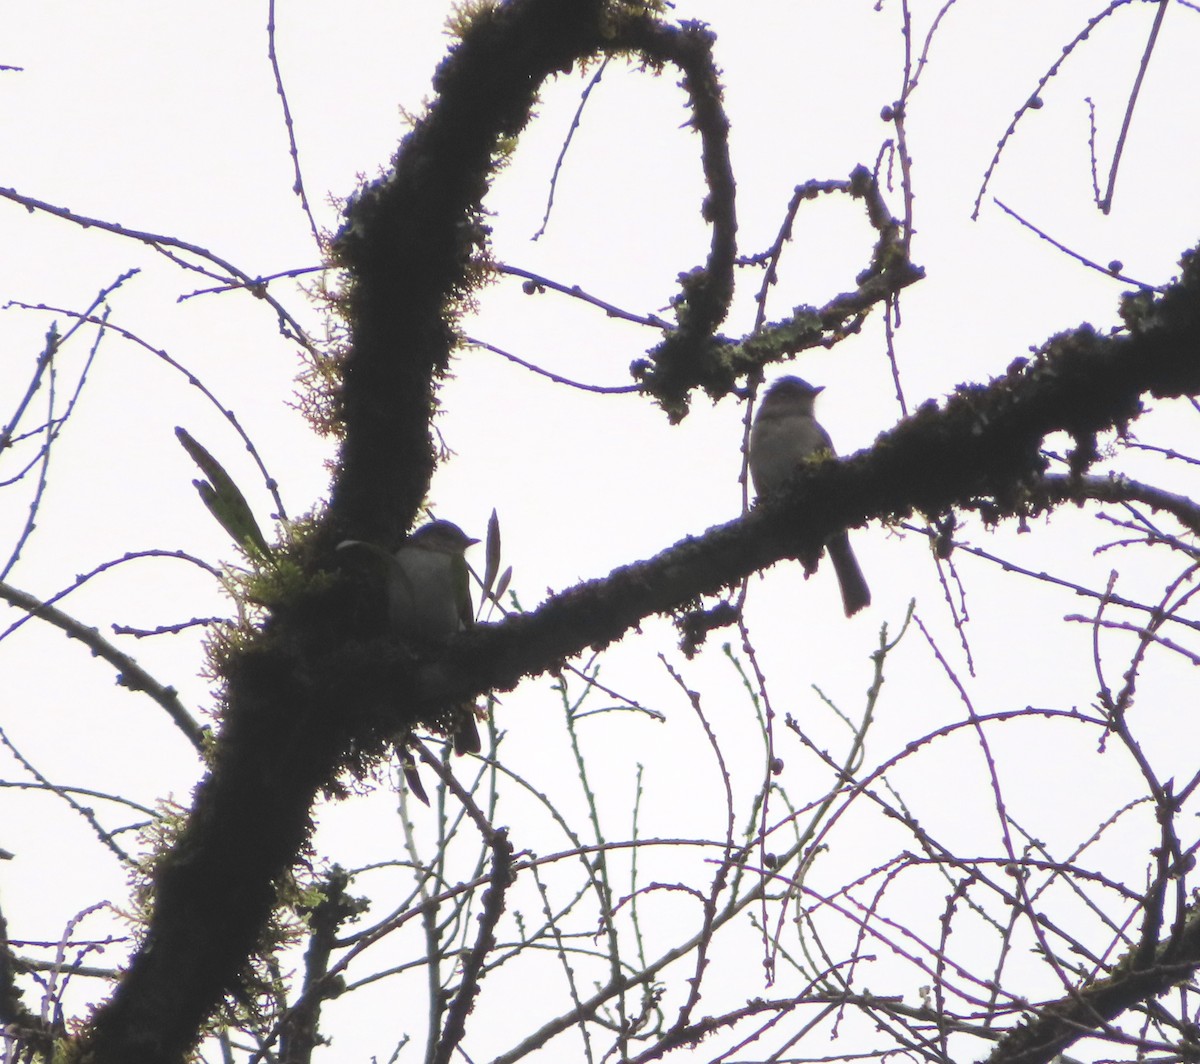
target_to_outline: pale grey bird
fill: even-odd
[[[421,644],[441,643],[454,634],[474,624],[465,551],[479,540],[467,536],[454,522],[436,519],[415,530],[395,553],[388,568],[388,594],[389,616],[393,631],[410,643]]]
[[[388,611],[391,631],[421,656],[437,651],[450,637],[474,625],[465,550],[479,541],[466,535],[456,524],[446,520],[433,520],[414,531],[394,554],[363,541],[348,540],[338,544],[338,549],[353,546],[365,547],[386,562]],[[456,752],[479,752],[480,741],[473,713],[464,706],[454,738]]]
[[[808,459],[824,452],[835,454],[830,437],[814,416],[815,398],[824,388],[812,385],[797,376],[785,376],[776,381],[763,397],[752,426],[749,444],[749,469],[756,493],[761,496],[780,490],[788,483],[796,469]],[[842,531],[830,538],[826,546],[839,582],[846,616],[851,616],[871,603],[870,591],[850,546],[847,533]]]

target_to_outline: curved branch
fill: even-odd
[[[251,276],[208,249],[168,235],[134,229],[99,218],[82,215],[68,209],[18,192],[13,188],[0,187],[0,199],[7,199],[24,207],[31,212],[38,211],[58,217],[82,227],[101,230],[145,244],[185,270],[199,273],[231,289],[241,289],[265,301],[275,312],[282,331],[308,351],[313,352],[313,344],[299,323],[267,289],[263,278]],[[207,261],[225,273],[220,273],[188,261],[184,256],[192,256],[201,261]]]
[[[1148,484],[1123,477],[1091,476],[1079,478],[1060,475],[1047,475],[1040,485],[1045,494],[1047,508],[1067,501],[1089,499],[1105,502],[1130,503],[1139,502],[1155,510],[1169,513],[1194,534],[1200,535],[1200,506],[1193,499],[1163,490]]]
[[[678,41],[702,76],[711,36],[696,26],[667,31],[645,9],[593,0],[516,0],[476,10],[433,80],[436,101],[400,147],[392,171],[351,199],[333,252],[349,278],[341,304],[352,327],[336,412],[346,429],[329,509],[297,560],[311,576],[328,567],[336,543],[350,536],[389,546],[409,527],[427,491],[435,459],[430,432],[435,379],[445,372],[456,335],[451,319],[480,270],[472,259],[487,235],[480,210],[494,159],[528,122],[540,83],[584,57],[613,51],[666,50]],[[219,665],[228,683],[227,707],[211,773],[198,788],[192,817],[157,871],[154,909],[146,937],[112,999],[95,1016],[84,1050],[93,1062],[177,1061],[197,1039],[204,1021],[239,977],[275,902],[274,884],[296,859],[311,831],[308,810],[316,794],[346,765],[361,770],[383,750],[398,693],[414,714],[421,710],[411,666],[372,633],[378,619],[363,609],[353,580],[321,581],[281,592],[270,623],[255,642],[224,651]],[[724,175],[724,203],[709,202],[714,219],[713,284],[696,289],[716,298],[695,311],[697,321],[719,322],[732,268],[732,180],[727,157],[705,145],[705,173]],[[701,123],[710,128],[719,111],[719,96],[685,67]],[[354,676],[370,677],[377,661],[389,663],[393,691],[381,701]]]
[[[736,237],[735,183],[728,148],[729,123],[723,107],[722,88],[712,53],[714,35],[700,22],[687,22],[676,28],[645,20],[630,23],[622,40],[652,61],[675,63],[684,73],[682,87],[688,92],[692,126],[702,138],[702,165],[707,192],[701,214],[713,227],[706,264],[680,276],[681,291],[671,300],[678,324],[650,354],[649,359],[636,361],[630,370],[646,392],[654,397],[674,421],[685,416],[690,389],[702,383],[714,394],[726,394],[732,382],[728,369],[723,369],[713,334],[727,315],[734,291],[733,270],[737,250]]]
[[[893,299],[900,291],[924,277],[924,270],[908,260],[907,231],[889,212],[876,179],[864,166],[857,166],[845,181],[810,183],[797,188],[776,247],[780,246],[790,227],[790,216],[801,201],[829,191],[841,191],[864,201],[870,225],[878,234],[869,265],[856,279],[855,288],[837,295],[820,308],[797,306],[786,320],[762,325],[760,320],[751,334],[738,339],[695,329],[677,299],[680,325],[643,359],[632,364],[631,371],[645,392],[652,395],[673,421],[681,421],[688,411],[688,392],[699,386],[716,400],[730,393],[739,377],[761,378],[762,366],[814,347],[829,347],[859,328],[862,319],[876,305]],[[759,297],[761,319],[762,293],[773,274],[777,252],[774,248],[766,255],[767,271]],[[685,289],[699,273],[685,276]]]
[[[180,701],[174,688],[159,683],[132,658],[120,651],[100,635],[97,629],[89,627],[69,615],[6,583],[0,583],[0,597],[31,615],[48,622],[82,643],[97,656],[108,662],[118,670],[118,683],[133,692],[143,691],[164,709],[197,751],[203,752],[205,731],[192,718]]]
[[[336,253],[350,276],[344,302],[353,329],[339,402],[346,431],[330,508],[313,535],[296,543],[294,562],[307,577],[278,590],[269,621],[253,639],[224,649],[216,663],[227,684],[227,707],[212,762],[184,831],[156,868],[154,908],[146,934],[113,998],[97,1013],[82,1051],[93,1064],[173,1062],[185,1055],[223,994],[235,986],[276,902],[276,888],[311,837],[310,804],[322,789],[336,791],[339,771],[365,773],[404,724],[435,718],[448,693],[504,689],[586,648],[608,643],[649,614],[677,609],[785,556],[815,558],[831,531],[870,520],[941,511],[964,501],[989,496],[996,514],[1023,512],[1026,486],[1042,475],[1041,442],[1048,433],[1065,429],[1079,442],[1074,469],[1081,474],[1094,457],[1093,435],[1137,417],[1140,394],[1200,394],[1200,269],[1190,259],[1177,288],[1130,308],[1131,335],[1104,338],[1087,329],[1054,339],[1040,355],[985,387],[964,387],[940,409],[930,403],[859,455],[812,464],[786,493],[748,515],[642,562],[553,597],[536,611],[458,636],[443,661],[419,668],[385,638],[371,580],[334,552],[335,543],[350,536],[389,546],[408,528],[425,495],[434,463],[430,432],[435,377],[444,372],[456,337],[451,313],[470,288],[474,254],[485,238],[480,209],[493,159],[505,140],[521,132],[541,81],[584,56],[624,48],[683,48],[690,93],[710,121],[719,121],[719,90],[703,77],[710,35],[694,26],[671,34],[648,16],[596,0],[516,0],[479,10],[433,81],[438,100],[401,146],[393,170],[350,203]],[[696,337],[721,321],[734,236],[731,187],[727,200],[709,197],[715,241],[708,265],[681,301]],[[722,169],[719,150],[706,143],[705,166],[711,192]]]

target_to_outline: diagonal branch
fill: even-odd
[[[25,611],[30,616],[46,621],[89,648],[95,656],[102,658],[118,670],[118,683],[133,692],[143,691],[162,707],[191,743],[196,750],[203,752],[205,730],[194,720],[180,701],[176,690],[157,681],[131,657],[119,650],[101,635],[97,629],[86,625],[53,606],[8,584],[0,583],[0,598]]]
[[[1114,974],[1055,1002],[1040,1007],[1036,1016],[1003,1038],[986,1060],[986,1064],[1048,1064],[1069,1046],[1092,1031],[1105,1025],[1127,1010],[1156,997],[1190,978],[1200,965],[1200,913],[1193,912],[1179,935],[1161,941],[1149,964],[1138,967],[1131,953],[1117,967]]]
[[[253,637],[218,648],[214,665],[226,683],[226,709],[211,764],[184,829],[156,869],[154,907],[145,937],[112,999],[97,1012],[81,1051],[94,1064],[175,1064],[195,1042],[224,994],[235,988],[276,904],[277,888],[311,837],[311,804],[322,791],[337,793],[340,772],[365,773],[404,725],[435,718],[448,693],[506,689],[588,647],[612,642],[646,615],[678,609],[786,556],[814,559],[834,529],[921,512],[929,516],[985,497],[996,516],[1020,513],[1043,468],[1039,447],[1046,434],[1065,429],[1077,442],[1072,468],[1081,475],[1096,455],[1094,434],[1124,425],[1139,414],[1139,395],[1200,394],[1200,267],[1188,259],[1179,286],[1129,307],[1130,334],[1105,338],[1086,328],[1058,338],[987,386],[964,387],[941,408],[930,403],[857,456],[811,465],[785,495],[745,517],[555,597],[535,611],[458,637],[442,662],[419,669],[380,634],[382,605],[371,601],[368,573],[341,569],[334,544],[350,536],[389,546],[409,527],[427,492],[434,461],[430,430],[436,387],[455,342],[454,314],[469,294],[486,233],[481,210],[494,157],[527,123],[539,84],[584,56],[623,50],[681,65],[702,134],[713,241],[707,265],[689,275],[680,299],[680,335],[709,336],[725,315],[735,231],[718,85],[709,75],[711,36],[697,26],[666,29],[641,8],[595,0],[514,0],[477,10],[433,80],[437,101],[404,141],[389,175],[363,189],[348,207],[335,254],[349,277],[341,305],[353,327],[337,409],[345,433],[329,509],[308,538],[299,537],[291,559],[299,576],[275,589],[268,622]]]

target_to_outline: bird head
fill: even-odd
[[[808,413],[812,412],[816,396],[824,390],[823,386],[815,386],[797,376],[785,376],[775,381],[765,395],[762,402],[762,409],[773,407],[777,409],[797,408]]]
[[[438,519],[427,523],[416,530],[410,535],[404,546],[433,551],[445,554],[462,555],[467,548],[480,541],[467,535],[461,528],[452,522]]]

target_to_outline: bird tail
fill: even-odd
[[[828,542],[827,549],[839,582],[846,616],[852,616],[871,602],[870,590],[849,544],[848,537],[844,532]]]
[[[460,756],[470,753],[480,753],[482,746],[475,715],[475,704],[471,702],[464,702],[459,706],[453,726],[453,745],[455,754]]]

